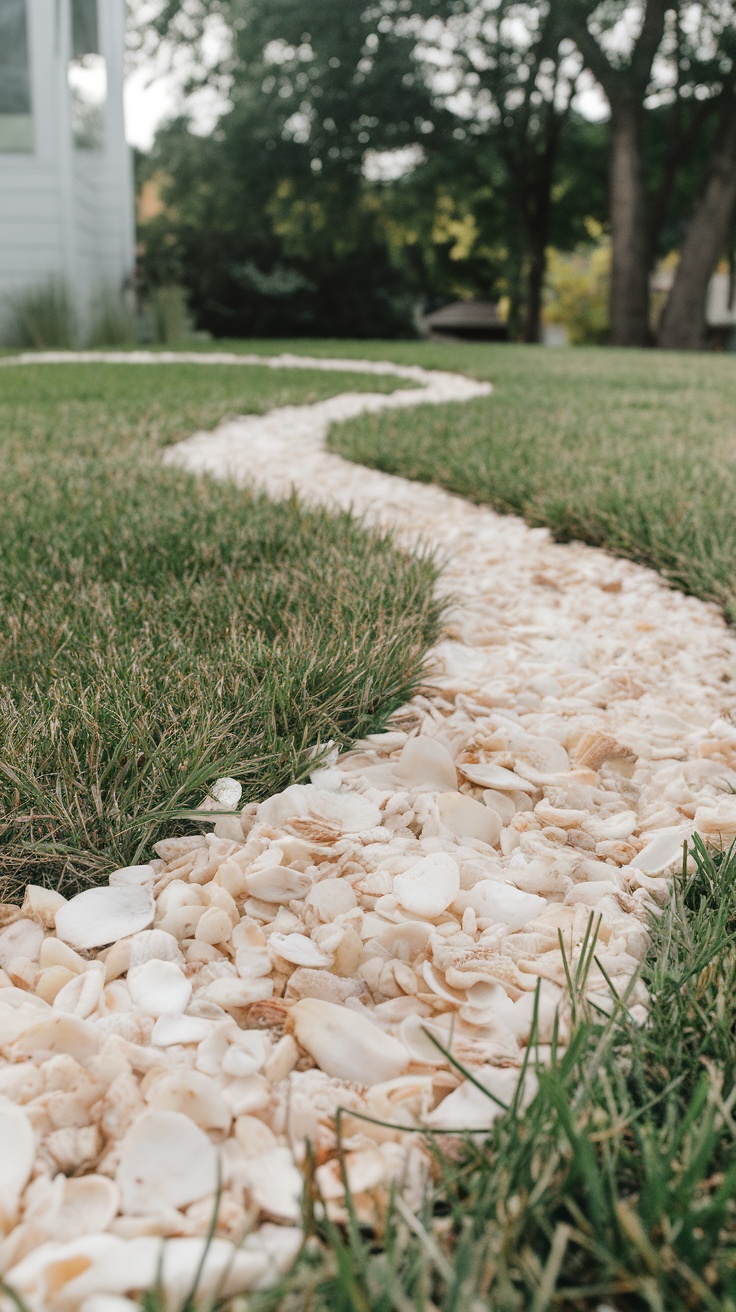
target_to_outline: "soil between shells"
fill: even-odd
[[[468,379],[378,364],[283,357],[272,363],[395,373],[421,386],[391,395],[348,395],[230,423],[169,450],[167,459],[315,501],[346,505],[393,529],[404,546],[429,541],[448,561],[442,584],[455,599],[446,638],[434,649],[434,693],[403,708],[392,728],[315,771],[312,782],[240,811],[236,784],[218,785],[213,833],[163,842],[150,864],[114,873],[109,886],[70,900],[30,887],[23,910],[3,908],[0,968],[0,1270],[33,1310],[91,1308],[95,1293],[129,1294],[155,1282],[162,1235],[168,1238],[162,1279],[170,1300],[186,1293],[198,1267],[221,1173],[219,1231],[204,1268],[201,1292],[264,1287],[298,1249],[302,1161],[308,1141],[316,1147],[319,1185],[337,1217],[344,1189],[334,1155],[334,1118],[338,1107],[408,1127],[482,1128],[500,1109],[445,1060],[446,1047],[503,1103],[514,1097],[538,991],[542,1054],[556,1013],[567,1023],[561,936],[574,962],[595,913],[600,964],[623,992],[647,949],[647,916],[666,896],[666,879],[692,831],[728,842],[736,833],[736,726],[730,716],[736,645],[714,608],[671,591],[649,571],[580,545],[553,545],[548,534],[431,488],[359,468],[323,451],[328,424],[366,409],[467,398],[489,389]],[[427,1161],[416,1139],[348,1115],[343,1124],[348,1174],[360,1213],[369,1218],[397,1177],[410,1205],[421,1195]],[[609,987],[595,965],[588,985],[604,1006]],[[643,1020],[647,998],[637,985],[630,1003]]]

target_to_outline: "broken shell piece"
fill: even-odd
[[[204,1130],[213,1130],[225,1133],[229,1130],[232,1117],[214,1080],[198,1071],[178,1070],[155,1080],[146,1094],[146,1100],[152,1110],[180,1113]]]
[[[58,937],[74,948],[84,950],[108,944],[144,929],[153,921],[155,910],[154,898],[148,886],[93,887],[75,896],[56,912],[56,930]]]
[[[212,1021],[197,1017],[166,1013],[159,1016],[154,1026],[151,1037],[151,1043],[161,1047],[167,1047],[177,1045],[198,1044],[207,1038],[212,1028]]]
[[[220,777],[209,787],[209,793],[220,809],[233,811],[237,808],[242,796],[242,785],[235,779],[228,777]]]
[[[270,936],[268,941],[269,947],[277,956],[298,966],[311,967],[327,967],[333,962],[333,954],[327,955],[321,951],[312,940],[305,935],[297,933],[285,934],[274,932]]]
[[[216,1150],[201,1128],[180,1112],[165,1110],[143,1112],[133,1124],[122,1141],[117,1183],[120,1188],[123,1212],[130,1215],[146,1215],[161,1208],[185,1206],[215,1192],[217,1185]]]
[[[6,1098],[0,1098],[0,1222],[11,1223],[15,1220],[20,1198],[31,1174],[35,1155],[35,1136],[29,1118],[24,1110]]]
[[[27,1219],[39,1223],[48,1238],[61,1242],[67,1242],[94,1232],[106,1230],[116,1215],[120,1200],[119,1190],[113,1181],[104,1176],[92,1175],[68,1179],[60,1175],[54,1180],[52,1194],[45,1207],[39,1210],[31,1209],[27,1214]]]
[[[209,906],[197,922],[194,936],[196,941],[214,946],[227,941],[230,937],[233,926],[230,917],[226,911],[216,906]]]
[[[110,887],[144,887],[153,885],[155,873],[151,864],[144,864],[117,869],[110,874],[108,882]]]
[[[310,1054],[325,1073],[334,1078],[351,1080],[362,1085],[369,1085],[392,1079],[403,1073],[409,1063],[409,1055],[401,1042],[384,1032],[364,1014],[320,999],[304,998],[293,1005],[290,1015],[290,1022],[297,1041]]]
[[[421,735],[407,740],[394,767],[394,773],[398,779],[414,787],[431,786],[445,790],[457,789],[457,776],[454,762],[447,748],[431,737]]]
[[[451,904],[459,892],[460,884],[459,868],[453,858],[444,853],[434,853],[417,862],[402,874],[396,876],[394,880],[394,891],[402,907],[415,914],[430,917],[438,916]]]
[[[514,1100],[520,1076],[519,1070],[512,1067],[502,1068],[483,1066],[475,1074],[476,1078],[488,1092],[484,1092],[467,1079],[442,1100],[439,1104],[424,1120],[432,1128],[458,1131],[486,1129]],[[527,1071],[519,1106],[526,1107],[536,1093],[538,1085],[534,1072]]]
[[[698,832],[709,838],[714,838],[723,843],[729,843],[736,835],[736,806],[733,796],[719,798],[715,807],[698,807],[695,816],[695,827]]]
[[[66,900],[61,894],[53,890],[31,884],[26,886],[22,911],[24,915],[39,922],[46,929],[54,929],[55,915]]]
[[[127,981],[132,1000],[136,1009],[146,1015],[160,1017],[168,1013],[180,1013],[184,1011],[189,1002],[192,992],[192,985],[175,962],[152,959],[142,964],[134,967],[128,972]]]
[[[498,814],[503,825],[509,824],[516,812],[515,802],[511,794],[491,789],[484,789],[483,796],[485,805]]]
[[[497,844],[501,830],[501,820],[499,815],[491,808],[478,802],[473,798],[457,792],[440,794],[437,800],[439,813],[442,824],[457,838],[474,838],[493,846]]]
[[[277,1220],[298,1221],[301,1214],[301,1200],[304,1189],[304,1178],[296,1166],[290,1148],[278,1146],[250,1160],[244,1167],[242,1174],[254,1202],[263,1213]]]
[[[103,990],[105,973],[103,962],[93,962],[89,969],[71,978],[57,993],[53,1001],[54,1009],[85,1019],[91,1015],[96,1009]]]
[[[628,748],[609,735],[599,731],[593,731],[582,736],[575,746],[574,753],[576,765],[597,771],[604,762],[611,759],[634,760],[636,755]]]
[[[693,830],[687,826],[677,828],[664,830],[653,836],[643,849],[636,854],[630,864],[635,869],[651,875],[656,875],[682,860],[683,844],[689,842]]]
[[[44,931],[40,924],[34,920],[19,918],[5,928],[0,934],[0,967],[6,969],[14,959],[21,956],[33,961],[38,961],[41,948],[44,938]]]
[[[512,791],[526,792],[531,793],[535,791],[535,786],[519,775],[508,769],[488,762],[467,762],[458,761],[458,770],[470,782],[481,788],[504,792]]]
[[[357,897],[351,884],[346,879],[328,878],[312,886],[306,898],[306,905],[314,908],[322,922],[329,923],[341,915],[347,914],[357,906]]]
[[[547,904],[545,899],[535,894],[524,892],[511,885],[495,880],[481,880],[469,891],[460,893],[455,903],[462,912],[468,906],[473,909],[478,917],[489,919],[497,923],[507,925],[511,930],[519,929],[533,921],[545,908]]]
[[[245,885],[250,895],[266,903],[281,903],[304,898],[312,887],[312,880],[306,875],[286,867],[276,867],[269,869],[264,869],[246,874]]]

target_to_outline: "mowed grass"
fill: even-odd
[[[530,524],[548,526],[558,541],[581,540],[656,568],[675,586],[719,605],[732,623],[736,614],[736,356],[659,354],[655,352],[488,346],[392,345],[374,347],[375,354],[469,373],[493,381],[493,395],[466,403],[363,416],[332,429],[330,447],[352,460],[416,480],[433,482],[474,501],[523,516]]]
[[[231,483],[196,478],[160,464],[160,446],[234,414],[325,397],[338,391],[395,386],[394,381],[292,370],[180,365],[155,366],[74,365],[3,366],[0,375],[0,898],[16,897],[28,881],[77,888],[118,866],[147,858],[156,839],[191,827],[184,818],[219,774],[232,774],[244,783],[244,800],[262,798],[307,774],[309,749],[331,738],[343,743],[382,723],[419,685],[425,653],[439,627],[431,561],[408,558],[352,519],[240,491]]]

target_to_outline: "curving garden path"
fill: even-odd
[[[625,993],[647,948],[647,922],[692,831],[728,841],[736,832],[736,725],[731,718],[736,642],[714,607],[671,590],[652,572],[586,546],[554,544],[548,533],[441,491],[350,464],[324,449],[329,425],[365,411],[486,396],[490,385],[456,375],[367,361],[205,354],[51,353],[7,358],[0,363],[82,360],[283,366],[394,375],[417,386],[387,394],[350,394],[229,422],[166,450],[167,462],[354,511],[391,530],[404,545],[430,544],[446,562],[441,585],[452,598],[446,634],[432,652],[432,691],[404,707],[387,734],[373,736],[315,772],[312,782],[240,811],[238,784],[220,780],[214,833],[162,842],[150,864],[113,874],[109,886],[70,900],[32,890],[22,913],[0,936],[0,1208],[4,1213],[0,1269],[32,1308],[95,1312],[100,1291],[123,1296],[154,1282],[163,1236],[168,1236],[162,1276],[170,1297],[189,1288],[212,1212],[219,1156],[223,1182],[218,1233],[205,1264],[203,1287],[255,1288],[271,1282],[299,1246],[299,1198],[306,1141],[316,1146],[321,1192],[339,1217],[344,1189],[334,1153],[335,1111],[346,1106],[347,1169],[360,1214],[369,1218],[397,1176],[411,1206],[421,1193],[426,1161],[414,1138],[361,1119],[365,1114],[400,1126],[482,1129],[515,1092],[539,998],[539,1050],[543,1059],[556,1012],[566,1025],[566,968],[598,934],[586,984],[601,1006],[609,1005],[608,978]],[[647,997],[637,982],[628,1002],[643,1019]],[[440,1049],[464,1066],[498,1101],[490,1101]]]

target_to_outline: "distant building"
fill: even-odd
[[[52,276],[64,279],[73,293],[84,323],[101,293],[121,290],[132,277],[134,262],[134,200],[130,151],[125,142],[123,112],[123,72],[125,0],[0,0],[0,322],[6,295],[45,282]]]
[[[508,329],[506,324],[500,317],[498,309],[495,303],[477,300],[453,302],[423,316],[422,327],[431,339],[441,341],[465,340],[470,341],[508,341]]]

